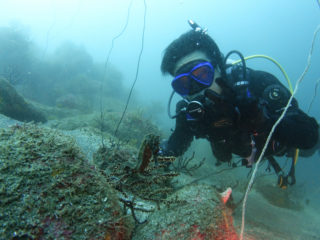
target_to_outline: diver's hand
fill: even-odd
[[[265,106],[255,99],[243,99],[236,102],[236,109],[237,107],[239,113],[239,117],[237,122],[239,127],[249,130],[250,132],[254,132],[258,131],[258,132],[266,128],[266,127],[269,128],[269,126],[273,121],[268,115]]]
[[[234,123],[235,119],[239,118],[238,117],[238,113],[236,109],[232,103],[226,98],[210,89],[207,89],[204,94],[213,104],[212,103],[212,107],[213,113],[217,116],[215,116],[217,121],[222,119],[227,120],[232,124]]]

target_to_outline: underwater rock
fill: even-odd
[[[79,104],[80,100],[81,99],[73,94],[70,93],[65,95],[58,97],[56,101],[56,106],[60,108],[73,109],[81,109],[81,106]]]
[[[129,239],[133,228],[130,218],[122,213],[116,193],[110,186],[103,174],[87,162],[72,138],[50,129],[41,128],[31,124],[17,125],[0,130],[0,239],[104,239]]]
[[[2,114],[0,114],[0,128],[6,128],[13,125],[17,124],[21,124],[22,123],[18,121],[8,117]]]
[[[137,111],[128,112],[125,117],[119,130],[117,137],[121,140],[129,140],[129,142],[133,145],[137,147],[139,147],[142,141],[146,135],[150,134],[157,135],[161,136],[162,134],[160,130],[157,125],[149,119],[144,116],[142,110],[135,110]],[[120,114],[115,120],[117,124],[118,122],[117,118],[118,119],[120,119]]]
[[[224,239],[233,240],[237,240],[238,237],[233,226],[232,220],[231,211],[221,200],[221,195],[211,186],[203,184],[194,184],[181,189],[167,199],[167,203],[161,206],[160,209],[151,214],[145,224],[138,226],[133,239],[180,239],[178,240],[187,239],[203,239],[220,240]]]
[[[37,122],[45,122],[47,121],[44,115],[36,109],[30,104],[25,101],[22,96],[20,96],[14,88],[8,81],[3,78],[0,78],[0,113],[11,118],[21,121],[28,122],[32,121]]]

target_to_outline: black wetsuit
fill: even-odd
[[[217,95],[211,90],[208,89],[196,99],[203,104],[203,111],[200,118],[193,119],[185,109],[189,104],[183,100],[178,103],[176,107],[177,116],[175,129],[169,139],[163,145],[163,153],[166,155],[172,155],[177,156],[181,155],[187,150],[194,138],[205,138],[210,141],[213,153],[218,161],[230,161],[232,157],[232,153],[244,157],[248,157],[251,153],[253,140],[258,151],[262,149],[266,139],[274,123],[280,116],[290,97],[290,92],[281,84],[277,78],[267,72],[257,71],[247,68],[246,71],[246,78],[243,77],[244,73],[241,67],[237,66],[227,68],[227,79],[217,79],[217,83],[222,87],[222,95]],[[297,102],[294,98],[287,113],[276,129],[267,150],[266,155],[280,155],[285,153],[294,148],[308,149],[313,147],[318,140],[318,125],[315,119],[307,115],[299,109]]]

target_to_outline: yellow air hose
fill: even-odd
[[[283,74],[287,81],[291,95],[293,92],[293,90],[291,82],[287,74],[284,69],[280,64],[279,62],[278,62],[274,59],[266,55],[252,55],[244,58],[245,60],[249,60],[255,58],[264,58],[269,60],[275,64],[280,70]],[[294,159],[294,165],[296,165],[298,159],[299,153],[299,149],[296,149],[295,152],[293,159]],[[232,65],[236,64],[240,62],[241,62],[241,60],[237,60],[233,62],[232,61]],[[320,3],[320,0],[319,1]]]
[[[266,55],[250,55],[252,56],[248,56],[243,59],[248,60],[255,58],[264,58],[269,60],[273,62],[280,70],[283,74],[287,81],[291,95],[293,92],[293,90],[291,82],[287,74],[284,69],[280,64],[279,62],[278,62],[274,59]],[[237,61],[232,62],[233,65],[238,63],[242,61],[241,60],[237,60]]]

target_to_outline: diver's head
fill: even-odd
[[[172,86],[177,93],[184,97],[196,94],[207,88],[212,87],[218,94],[221,90],[214,80],[216,77],[220,76],[221,68],[224,72],[223,57],[216,44],[211,37],[202,31],[191,30],[186,33],[182,34],[179,38],[175,40],[166,48],[164,56],[162,60],[161,69],[164,74],[168,73],[176,78],[172,81]]]
[[[183,97],[186,97],[191,99],[207,88],[210,88],[218,93],[222,92],[220,88],[216,83],[214,79],[220,76],[219,71],[216,66],[212,64],[210,60],[203,52],[197,50],[181,58],[176,64],[174,71],[174,78],[172,81],[172,86],[175,91]]]

